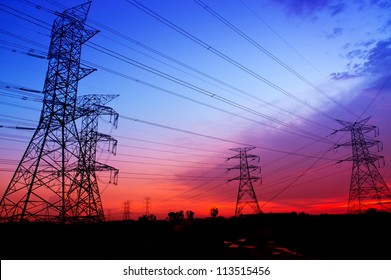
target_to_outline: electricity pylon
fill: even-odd
[[[128,200],[123,202],[123,220],[125,221],[130,220],[130,216],[131,212],[130,207],[131,209],[131,201]]]
[[[113,125],[117,128],[118,118],[118,114],[111,108],[104,105],[119,95],[103,95],[91,94],[78,97],[77,102],[77,112],[81,117],[80,148],[78,165],[76,169],[77,174],[67,194],[67,207],[74,222],[101,222],[105,220],[101,199],[96,176],[97,171],[110,171],[110,182],[117,184],[118,173],[118,169],[96,161],[96,152],[98,142],[108,142],[108,150],[115,154],[118,141],[111,136],[98,132],[98,120],[100,115],[109,115],[113,120]]]
[[[238,165],[228,169],[228,171],[235,169],[240,169],[240,175],[228,181],[239,180],[239,185],[238,189],[236,207],[235,212],[235,216],[238,216],[243,213],[244,207],[249,206],[251,209],[251,214],[257,214],[261,213],[257,198],[252,183],[260,179],[260,177],[254,176],[250,173],[259,169],[260,170],[259,166],[249,164],[249,161],[259,160],[259,156],[246,153],[256,147],[246,147],[242,148],[239,148],[229,149],[240,153],[236,155],[227,159],[227,160],[234,159],[239,159],[240,163]]]
[[[97,33],[97,30],[86,30],[85,25],[91,2],[86,3],[66,10],[57,17],[53,24],[48,58],[49,62],[43,91],[44,95],[43,104],[39,123],[27,148],[0,202],[0,221],[21,221],[26,220],[65,223],[80,219],[77,215],[88,216],[92,209],[101,206],[91,206],[91,200],[96,194],[87,193],[96,191],[94,180],[91,181],[92,172],[102,169],[100,164],[95,161],[96,143],[99,137],[93,123],[91,132],[87,131],[90,125],[85,124],[81,131],[77,129],[77,122],[80,118],[87,122],[91,119],[96,119],[96,112],[92,113],[86,109],[89,102],[82,98],[77,98],[78,81],[95,71],[95,69],[80,67],[82,45]],[[99,114],[104,114],[104,110],[98,110]],[[99,102],[93,106],[103,106]],[[93,141],[84,146],[85,141]],[[86,105],[79,107],[78,102]],[[102,217],[100,213],[93,215]]]
[[[151,197],[146,197],[144,198],[145,202],[145,216],[148,217],[150,216],[150,211]]]
[[[363,213],[369,209],[374,209],[382,211],[390,211],[391,193],[386,183],[375,164],[379,160],[384,158],[382,156],[371,153],[369,149],[374,146],[377,146],[379,151],[383,147],[380,141],[368,138],[367,133],[374,132],[376,137],[378,133],[377,127],[366,124],[371,117],[356,122],[338,121],[344,127],[336,131],[347,131],[351,133],[351,141],[336,146],[352,146],[352,156],[338,162],[349,161],[353,161],[347,214]]]

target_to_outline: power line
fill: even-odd
[[[293,154],[292,152],[278,151],[281,152],[286,153],[286,155],[297,155],[304,156],[299,154],[298,154],[294,152]],[[225,141],[234,142],[232,143],[239,144],[236,142],[230,141],[225,139]],[[155,141],[147,141],[149,142],[156,143]],[[177,145],[171,145],[177,147],[179,146]],[[264,149],[266,148],[263,147],[259,147]],[[128,137],[124,137],[122,138],[126,138]],[[302,148],[298,150],[304,149]],[[136,139],[139,140],[141,139]],[[272,150],[275,151],[277,150]],[[159,144],[161,144],[160,142]],[[243,144],[242,142],[241,144]],[[247,143],[246,145],[248,145]],[[312,158],[311,156],[310,158]]]
[[[266,105],[276,109],[279,111],[283,111],[291,115],[302,119],[310,123],[323,127],[325,126],[312,120],[296,114],[292,112],[282,108],[272,103],[267,102],[256,96],[236,87],[229,84],[208,74],[180,61],[138,41],[134,39],[100,23],[94,20],[89,20],[97,26],[102,28],[130,42],[164,58],[196,73],[229,88],[241,93],[256,100],[261,102]],[[128,48],[131,48],[127,44],[123,44],[116,41],[102,34],[101,36]]]
[[[187,130],[182,129],[169,126],[156,123],[143,120],[126,116],[122,115],[119,117],[127,120],[145,124],[153,126],[167,129],[179,132],[186,133],[191,135],[198,136],[214,140],[235,144],[237,145],[248,146],[248,144],[237,141],[225,139],[220,137],[212,136]],[[281,153],[285,153],[293,155],[303,156],[307,157],[318,158],[313,156],[294,153],[275,149],[271,148],[261,147],[263,146],[252,145],[258,148],[270,151]]]
[[[242,145],[248,145],[246,146],[250,145],[246,143],[242,143],[235,141],[229,140],[218,137],[211,136],[194,132],[186,130],[184,130],[172,127],[151,122],[144,121],[142,120],[124,116],[121,115],[120,118],[122,118],[133,121],[140,122],[146,124],[168,129],[176,131],[183,132],[190,134],[208,138],[211,139]],[[281,151],[281,150],[274,149],[258,146],[256,146],[256,147],[267,150],[277,152],[283,153],[291,155],[297,155],[301,156],[310,157],[312,158],[313,156],[299,154],[294,152]],[[27,107],[15,104],[15,106],[20,107],[24,107],[29,109],[33,109],[31,107]]]
[[[157,70],[152,68],[145,65],[141,67],[148,71],[176,82],[189,88],[196,91],[218,100],[230,105],[267,119],[278,123],[286,127],[291,128],[295,131],[298,131],[310,135],[310,137],[291,131],[284,130],[265,123],[260,122],[226,110],[196,100],[173,92],[165,89],[121,73],[103,66],[101,66],[91,62],[86,62],[87,64],[120,76],[134,81],[154,88],[159,90],[185,99],[216,110],[221,111],[225,113],[230,114],[243,119],[258,123],[262,125],[283,131],[287,133],[293,134],[299,136],[308,138],[313,139],[312,136],[318,138],[318,136],[312,133],[302,129],[286,123],[274,118],[256,111],[225,98],[213,93],[204,90],[186,82],[182,80],[175,78]],[[114,56],[106,51],[103,51],[93,47],[95,49],[111,56]],[[140,68],[140,64],[127,61],[125,61]],[[103,48],[107,50],[109,49]],[[118,58],[122,60],[124,59]]]
[[[117,146],[122,147],[133,148],[138,149],[151,151],[155,151],[160,152],[173,154],[178,155],[185,155],[201,157],[220,158],[225,158],[222,156],[216,156],[200,154],[188,153],[175,151],[158,149],[142,147],[138,146],[126,145],[122,145],[120,144]],[[195,149],[192,147],[187,147],[187,149]]]
[[[156,69],[141,63],[117,53],[118,52],[111,51],[106,48],[93,43],[88,44],[88,46],[94,49],[121,60],[132,65],[164,78],[188,88],[195,91],[212,98],[229,105],[261,117],[266,119],[277,123],[283,126],[308,135],[311,137],[319,137],[312,133],[279,120],[273,117],[266,115],[233,101],[214,93],[167,74]],[[254,120],[232,112],[215,107],[216,106],[206,105],[205,103],[197,101],[197,103],[205,106],[212,107],[217,110],[233,115],[237,117],[252,121],[271,128],[276,129],[289,133],[304,137],[306,137],[295,132],[283,130],[282,128],[278,128],[271,125]],[[187,98],[187,100],[192,100],[194,103],[193,99]],[[142,80],[135,79],[139,82]],[[97,66],[96,64],[93,65]]]
[[[358,120],[366,113],[383,91],[391,79],[391,75],[387,77],[385,81],[380,88],[376,94],[372,99],[367,106],[360,115],[357,119]]]
[[[293,180],[286,186],[283,188],[275,195],[266,202],[260,207],[262,207],[269,203],[273,200],[280,195],[289,188],[293,186],[296,182],[310,171],[320,160],[324,159],[324,158],[328,152],[329,152],[334,148],[329,148],[331,149],[327,149],[321,156],[315,160],[313,164],[312,164],[306,169],[302,172]],[[341,136],[337,142],[337,143],[341,140],[343,136]]]
[[[219,51],[205,42],[191,34],[155,12],[138,2],[134,0],[127,0],[128,3],[134,6],[156,19],[160,22],[168,26],[174,30],[188,38],[199,45],[215,54],[240,69],[273,88],[296,101],[301,104],[334,121],[337,120],[331,116],[308,103],[309,102],[304,101],[292,94],[278,86],[260,75],[246,67],[240,63]]]
[[[113,57],[121,60],[143,69],[150,72],[175,82],[201,93],[218,100],[230,105],[241,109],[275,122],[282,125],[293,129],[309,135],[317,137],[311,133],[301,129],[285,123],[272,117],[260,113],[242,105],[208,91],[206,91],[198,87],[181,80],[141,63],[105,48],[96,44],[90,44],[90,48],[91,47],[97,50]],[[222,109],[218,109],[219,110],[236,116],[248,120],[255,121],[240,115]],[[272,128],[277,129],[276,127],[264,123],[256,122],[261,124]],[[296,135],[303,136],[291,131],[286,131],[279,128],[278,129]],[[211,106],[201,102],[197,102],[212,108],[217,109],[215,106]],[[194,100],[187,98],[186,99],[194,101]],[[23,2],[29,2],[28,0]],[[175,95],[178,96],[178,94]]]
[[[163,158],[148,156],[142,156],[138,155],[128,154],[117,153],[116,155],[120,156],[124,156],[141,158],[158,160],[169,161],[179,162],[186,163],[191,163],[201,165],[215,165],[215,164],[208,162],[197,162],[185,160],[172,159],[168,158]]]
[[[17,13],[24,15],[22,16],[21,16],[12,12],[6,10],[2,8],[0,8],[0,10],[1,10],[14,16],[22,19],[34,24],[43,28],[46,29],[50,30],[51,29],[46,26],[47,24],[47,23],[38,19],[33,18],[36,19],[35,20],[40,22],[44,24],[45,24],[45,26],[39,23],[33,21],[23,16],[28,16],[26,17],[32,18],[30,15],[24,13],[13,8],[8,6],[1,3],[0,4],[0,5],[9,9],[16,12]]]
[[[247,41],[265,54],[274,61],[276,62],[295,76],[318,92],[332,101],[336,104],[340,106],[348,112],[355,115],[353,112],[333,98],[326,93],[317,86],[312,83],[303,76],[296,71],[265,48],[238,28],[210,7],[200,0],[192,0],[194,1],[211,14]]]
[[[158,160],[180,162],[188,162],[193,163],[200,164],[200,162],[196,162],[179,160],[163,158],[151,157],[145,156],[141,156],[126,154],[117,154],[117,155],[121,156],[137,157]],[[267,175],[268,176],[279,172],[284,171],[286,172],[287,168],[292,167],[297,167],[300,162],[304,162],[308,160],[309,159],[304,159],[306,160],[302,160],[291,163],[282,167],[277,170],[269,172]],[[168,165],[166,164],[158,164],[150,163],[146,163],[144,164],[159,165]],[[132,163],[132,161],[123,161],[125,162]],[[334,159],[329,159],[334,161],[336,160]],[[326,159],[324,156],[323,159]],[[208,164],[206,163],[201,163],[204,164]],[[137,162],[135,163],[139,163],[141,162]],[[216,164],[211,164],[214,165]],[[192,166],[195,167],[197,166]]]
[[[1,104],[9,106],[21,108],[34,111],[41,111],[38,109],[30,106],[26,106],[9,102],[0,101],[0,105]]]
[[[28,130],[33,131],[36,129],[31,127],[16,126],[12,126],[0,125],[0,128],[8,128],[22,130]]]
[[[132,163],[136,164],[149,165],[159,166],[170,167],[189,168],[206,168],[203,166],[190,165],[176,164],[165,164],[159,163],[143,162],[139,161],[123,160],[112,159],[109,161],[115,162]],[[132,155],[128,155],[133,157],[135,157]],[[182,162],[180,161],[178,160],[178,162]],[[174,161],[176,160],[171,160]],[[222,169],[224,168],[219,168]],[[169,158],[168,160],[170,160]]]
[[[189,197],[188,196],[185,198],[192,199],[190,198],[204,199],[208,197],[216,196],[216,195],[220,198],[228,192],[226,188],[220,190],[216,193],[211,193],[211,191],[221,187],[225,184],[223,183],[218,185],[207,188],[196,194],[194,194]],[[276,187],[274,185],[278,186],[286,181],[289,181],[289,178],[280,178],[283,180],[275,181],[268,181],[262,188],[262,196],[264,197],[269,194],[278,192],[282,194],[281,190],[278,190],[270,192],[264,192],[263,190]],[[324,175],[302,182],[301,185],[316,181],[331,176],[329,175]],[[312,172],[322,171],[326,168],[323,166],[318,166],[317,171],[311,168]],[[186,194],[186,192],[182,192],[174,196],[174,197],[182,196]],[[346,172],[346,169],[338,172],[332,172],[335,174]],[[298,186],[298,184],[292,183],[289,188],[293,187]],[[262,177],[265,178],[269,176],[267,175]],[[307,173],[308,176],[310,170]],[[210,194],[204,194],[208,192]],[[200,185],[205,186],[206,184]],[[333,166],[332,164],[328,166]],[[192,187],[192,192],[194,189]],[[197,197],[201,196],[201,198]],[[172,198],[168,198],[168,200]]]
[[[273,28],[259,16],[259,14],[254,11],[249,5],[245,4],[243,0],[239,0],[252,14],[268,28],[280,39],[291,49],[304,61],[309,65],[317,72],[322,76],[324,76],[324,74],[313,64],[307,59],[292,45],[285,39]],[[339,88],[326,77],[325,76],[325,80],[328,82],[341,92],[343,91]],[[341,107],[345,108],[346,110],[355,116],[356,116],[356,114],[347,108],[347,107],[340,103]],[[335,101],[339,103],[336,99]]]
[[[190,147],[176,144],[160,142],[158,141],[154,141],[136,138],[132,137],[128,137],[116,135],[112,135],[115,136],[117,138],[121,138],[125,139],[130,140],[147,143],[160,145],[173,147],[175,148],[188,149],[200,151],[217,153],[219,151],[212,150],[196,147]],[[221,157],[224,158],[226,157]]]

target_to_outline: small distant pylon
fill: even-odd
[[[150,209],[151,199],[150,197],[146,197],[144,198],[145,202],[145,216],[148,217],[150,216]]]
[[[378,134],[378,127],[366,124],[371,117],[355,122],[350,122],[338,120],[339,123],[345,127],[336,131],[349,131],[351,134],[351,141],[336,146],[352,146],[352,156],[338,162],[349,161],[353,162],[351,178],[347,214],[356,214],[363,213],[370,209],[375,209],[381,211],[390,211],[391,193],[385,181],[381,175],[375,163],[384,158],[382,156],[371,153],[369,149],[374,146],[377,146],[379,151],[382,149],[382,142],[369,138],[365,135],[370,132],[375,132],[375,138]]]
[[[111,219],[111,209],[108,209],[107,214],[108,212],[106,221],[110,221]]]
[[[246,147],[242,148],[235,148],[230,150],[238,152],[238,154],[234,156],[227,159],[227,160],[234,159],[239,159],[241,164],[228,169],[229,171],[233,169],[240,169],[240,175],[236,177],[229,180],[228,182],[235,180],[239,180],[239,185],[238,189],[236,206],[235,213],[235,217],[245,213],[242,212],[247,205],[251,208],[251,214],[257,214],[261,213],[257,198],[254,190],[253,183],[261,179],[260,177],[254,176],[250,174],[258,169],[261,170],[259,166],[249,164],[249,161],[257,160],[259,163],[259,156],[246,153],[249,151],[255,149],[255,147]]]
[[[131,217],[130,216],[131,212],[130,209],[131,205],[131,201],[128,200],[123,202],[123,219],[124,221],[129,220],[130,220]]]

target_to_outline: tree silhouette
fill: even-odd
[[[151,213],[148,217],[148,219],[152,221],[156,221],[156,215],[152,214]]]
[[[156,216],[153,214],[149,214],[151,215],[146,215],[140,216],[138,220],[141,221],[156,221]]]
[[[166,218],[170,221],[173,221],[178,222],[183,220],[184,218],[184,211],[182,210],[175,212],[172,211],[168,213],[168,217]]]
[[[184,211],[183,210],[179,210],[181,211],[177,212],[177,220],[180,221],[184,219]]]
[[[194,217],[194,212],[190,210],[188,210],[187,209],[186,214],[188,220],[192,220]]]
[[[172,211],[168,213],[168,215],[167,219],[170,221],[175,221],[176,219],[176,213]]]
[[[210,211],[210,216],[211,214],[212,218],[215,218],[218,214],[218,208],[216,207],[212,207]]]

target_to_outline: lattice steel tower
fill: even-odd
[[[260,170],[259,166],[249,164],[249,161],[259,160],[259,156],[246,153],[249,151],[255,149],[255,147],[246,147],[242,148],[235,148],[230,150],[240,153],[226,160],[235,159],[239,159],[240,164],[227,170],[238,169],[241,171],[239,176],[229,180],[228,182],[235,180],[239,180],[239,185],[238,189],[236,207],[235,212],[235,216],[239,216],[240,214],[244,214],[243,209],[247,206],[251,208],[251,214],[257,214],[261,212],[255,192],[252,183],[260,179],[260,177],[254,176],[250,173],[259,169]]]
[[[118,173],[118,169],[96,161],[96,155],[98,142],[106,142],[109,151],[116,154],[117,140],[111,136],[98,132],[98,120],[100,115],[109,115],[113,121],[113,125],[117,128],[118,118],[118,114],[111,107],[104,106],[119,95],[106,95],[88,94],[77,98],[77,115],[81,117],[81,129],[79,134],[80,140],[79,155],[78,160],[77,173],[68,191],[66,200],[67,208],[74,222],[100,222],[105,220],[101,199],[96,176],[97,171],[110,171],[110,182],[117,184]]]
[[[110,137],[101,137],[97,131],[97,114],[114,114],[109,110],[105,110],[103,105],[111,98],[101,97],[97,99],[85,97],[77,98],[78,81],[93,72],[95,69],[80,67],[82,45],[89,39],[96,34],[97,30],[85,30],[85,23],[91,2],[83,4],[67,10],[60,14],[53,23],[50,46],[48,56],[49,63],[43,91],[44,95],[43,106],[38,126],[0,202],[0,221],[21,221],[25,220],[40,221],[49,221],[65,223],[83,219],[89,221],[101,220],[102,216],[99,193],[97,190],[94,172],[98,170],[115,170],[111,168],[95,162],[96,142],[100,140],[110,141]],[[77,121],[82,122],[81,131],[77,127]],[[92,111],[88,109],[89,105],[96,111]]]
[[[130,207],[131,209],[131,201],[124,201],[123,204],[123,220],[125,221],[130,220],[130,216],[131,212]]]
[[[349,131],[351,134],[351,141],[336,146],[352,146],[352,156],[344,160],[339,161],[339,163],[345,161],[353,161],[348,204],[348,214],[363,213],[370,208],[382,211],[390,211],[391,193],[386,183],[375,164],[379,160],[384,158],[382,156],[371,153],[369,149],[374,146],[377,146],[379,151],[383,147],[380,141],[368,138],[367,133],[374,132],[376,137],[378,133],[377,127],[366,124],[370,118],[367,118],[357,122],[337,121],[345,127],[336,131]]]
[[[146,197],[144,198],[145,208],[145,216],[149,217],[150,215],[150,209],[151,201],[151,197]]]

